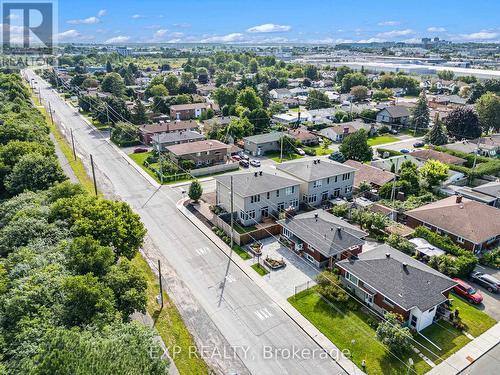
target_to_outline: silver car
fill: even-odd
[[[484,287],[490,292],[498,293],[500,290],[500,280],[499,280],[494,277],[490,275],[479,272],[474,272],[471,276],[472,281]]]

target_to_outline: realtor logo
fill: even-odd
[[[11,1],[2,1],[2,10],[3,30],[2,34],[3,40],[2,44],[4,48],[17,49],[21,47],[25,50],[51,50],[53,46],[54,28],[54,6],[53,2],[33,2],[25,1],[21,2]]]

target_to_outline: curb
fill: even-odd
[[[337,359],[332,356],[335,353],[343,353],[334,344],[303,316],[285,299],[280,295],[260,276],[244,261],[237,255],[233,256],[234,253],[225,242],[224,242],[210,230],[194,215],[185,208],[184,203],[190,198],[183,198],[176,203],[177,209],[211,241],[250,279],[289,317],[292,321],[322,349],[347,373],[351,375],[361,375],[365,373],[358,368],[353,362],[340,355],[341,359]]]

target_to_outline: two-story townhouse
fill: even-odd
[[[301,181],[300,188],[301,201],[304,205],[311,206],[319,206],[324,202],[333,198],[344,197],[351,198],[354,180],[355,168],[332,161],[326,159],[311,159],[295,162],[289,162],[281,164],[276,167],[279,171],[283,172]]]
[[[215,177],[216,183],[216,204],[228,212],[231,212],[231,183],[233,187],[233,215],[237,215],[237,219],[241,225],[246,226],[254,225],[269,217],[273,218],[277,218],[279,213],[289,209],[297,210],[299,206],[299,187],[300,181],[260,171],[260,172],[241,173],[227,174]]]

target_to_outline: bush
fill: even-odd
[[[386,313],[384,317],[385,321],[381,322],[378,326],[376,333],[377,339],[387,346],[392,353],[401,354],[411,350],[411,345],[412,337],[408,327],[402,327],[403,318],[400,315],[392,313]]]
[[[347,217],[347,216],[349,212],[349,208],[348,204],[338,204],[340,205],[336,205],[331,209],[331,213],[336,216],[339,217],[343,217],[343,218]]]
[[[414,248],[413,244],[408,240],[400,235],[396,234],[392,234],[387,238],[386,242],[391,246],[409,255],[413,254],[415,249]]]
[[[386,134],[390,132],[390,130],[388,126],[384,125],[382,126],[378,129],[378,133],[381,134]]]
[[[302,148],[306,154],[307,155],[312,156],[316,156],[316,150],[314,148],[310,147],[302,147]]]
[[[487,265],[496,268],[500,268],[500,247],[485,253],[483,255],[479,260],[481,264]]]
[[[316,279],[318,292],[326,298],[326,299],[337,302],[346,302],[350,299],[347,294],[340,285],[341,283],[339,276],[329,271],[323,271],[317,275]]]

